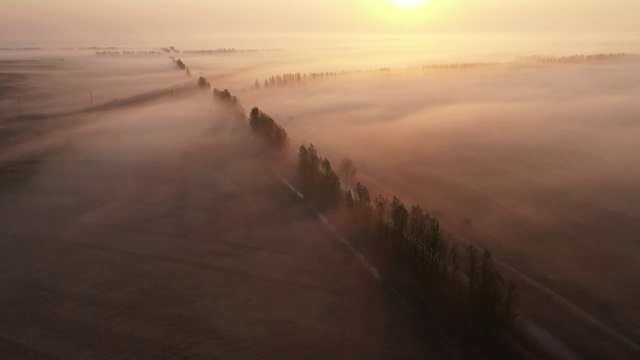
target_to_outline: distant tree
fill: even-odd
[[[306,185],[308,185],[310,178],[310,164],[309,151],[305,145],[301,145],[298,152],[298,170],[302,178]]]
[[[371,200],[369,191],[366,186],[362,185],[359,181],[354,188],[354,197],[359,206],[364,207],[369,207],[371,204]]]
[[[177,67],[182,70],[185,70],[186,69],[186,65],[184,63],[181,59],[178,59],[176,62]]]
[[[481,305],[481,307],[485,312],[488,305],[488,299],[492,281],[493,271],[493,266],[491,253],[486,249],[484,248],[480,263],[480,285],[479,294]]]
[[[354,206],[354,198],[352,193],[351,190],[347,190],[345,197],[345,201],[348,207],[351,208]]]
[[[473,307],[473,301],[475,294],[476,290],[476,286],[478,274],[478,264],[477,251],[475,247],[470,243],[467,248],[467,264],[468,286],[468,290],[469,302]]]
[[[352,160],[346,157],[344,158],[343,158],[340,164],[339,170],[346,185],[350,185],[352,180],[356,174],[357,170]]]
[[[260,89],[260,82],[256,79],[254,84],[254,88],[257,90]]]
[[[374,201],[376,218],[377,218],[377,225],[378,231],[388,237],[388,223],[387,225],[388,220],[388,216],[389,200],[381,195],[378,195]]]
[[[409,217],[408,232],[409,236],[412,240],[417,242],[421,239],[423,239],[427,229],[426,223],[426,219],[420,206],[414,205],[411,209]]]
[[[340,181],[338,176],[332,168],[329,160],[325,158],[321,163],[321,184],[324,195],[327,200],[329,205],[335,204],[340,198]]]
[[[205,77],[201,76],[200,76],[198,80],[198,86],[201,88],[210,88],[211,86],[210,84]]]
[[[408,212],[404,204],[398,198],[394,196],[391,205],[391,216],[393,227],[393,232],[394,240],[397,247],[400,244],[404,241],[405,233],[407,227],[408,217]]]
[[[456,290],[455,287],[457,283],[458,279],[458,275],[460,267],[459,262],[458,255],[459,257],[458,250],[458,244],[454,243],[451,247],[449,254],[450,254],[451,277],[452,286],[454,287],[454,294]]]

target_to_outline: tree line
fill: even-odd
[[[265,79],[262,82],[256,79],[251,89],[258,90],[262,88],[267,89],[272,88],[283,87],[306,84],[312,82],[322,81],[326,79],[355,74],[376,73],[390,72],[391,68],[379,68],[381,69],[369,70],[358,70],[334,72],[304,73],[291,73],[275,75]]]
[[[480,253],[472,244],[461,250],[458,244],[447,240],[440,222],[417,205],[407,206],[397,197],[387,198],[382,195],[373,198],[367,187],[359,182],[352,188],[342,185],[329,160],[320,156],[314,145],[301,146],[298,151],[298,169],[305,193],[325,207],[343,204],[354,219],[365,219],[365,224],[377,232],[376,245],[395,258],[407,264],[414,277],[431,289],[437,290],[446,297],[454,310],[465,315],[469,320],[468,335],[480,340],[485,344],[497,344],[515,328],[518,314],[518,297],[515,284],[506,281],[494,267],[491,253],[486,248]],[[344,174],[355,173],[354,168],[346,158],[341,165]]]
[[[354,70],[334,72],[304,73],[290,73],[275,75],[266,78],[261,81],[257,79],[251,87],[254,90],[279,88],[313,83],[344,76],[363,74],[381,74],[415,72],[429,72],[447,70],[469,70],[485,68],[516,66],[532,66],[546,64],[580,63],[611,60],[638,57],[640,54],[634,53],[599,53],[601,54],[577,55],[556,57],[554,56],[532,56],[522,57],[512,61],[494,62],[456,62],[450,63],[430,64],[417,67],[399,68],[394,69],[390,68],[383,68],[368,70]]]
[[[582,55],[560,56],[559,57],[553,56],[542,56],[538,55],[525,57],[521,58],[526,62],[530,62],[547,64],[548,63],[578,63],[610,60],[621,59],[632,57],[636,57],[640,54],[632,53],[600,53],[596,54]]]
[[[305,195],[321,208],[343,207],[352,221],[362,223],[375,235],[372,245],[406,266],[415,279],[431,293],[443,299],[454,315],[453,321],[460,318],[467,319],[464,333],[471,339],[479,341],[484,346],[493,347],[502,345],[517,326],[519,297],[514,283],[507,281],[495,267],[491,253],[488,249],[479,250],[470,244],[461,249],[459,244],[448,240],[440,221],[417,205],[407,206],[396,195],[390,199],[382,195],[373,196],[367,187],[358,181],[354,186],[349,186],[357,171],[352,161],[346,158],[337,167],[344,180],[344,185],[328,158],[320,156],[314,144],[302,145],[298,148],[297,168]],[[255,106],[249,114],[249,125],[253,133],[276,151],[285,150],[290,141],[284,128]],[[220,90],[213,88],[214,99],[242,109],[237,98],[226,89]]]
[[[130,51],[126,50],[122,51],[108,51],[104,50],[106,51],[96,51],[95,54],[97,56],[154,56],[163,55],[163,53],[159,51]]]
[[[180,58],[176,60],[174,57],[171,57],[178,69],[185,71],[185,72],[187,76],[191,76],[191,72],[189,68]]]
[[[221,54],[234,53],[246,53],[265,52],[284,51],[281,49],[246,49],[224,48],[218,48],[216,49],[211,49],[189,50],[184,50],[183,53],[186,54],[209,55]]]
[[[282,151],[286,149],[290,142],[288,135],[284,128],[268,115],[261,111],[258,107],[254,107],[251,111],[248,119],[249,125],[253,133],[265,142],[268,146],[277,151]],[[214,87],[213,92],[213,98],[218,101],[232,108],[238,116],[246,119],[245,111],[236,96],[232,95],[228,89],[220,90]],[[206,78],[201,77],[202,81],[199,80],[199,86],[202,88],[210,85]],[[201,86],[205,81],[207,85]]]
[[[255,106],[251,111],[249,119],[249,123],[253,133],[264,140],[273,148],[277,150],[283,150],[289,145],[289,138],[287,133],[282,126],[278,124],[268,115]]]

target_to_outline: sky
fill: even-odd
[[[445,32],[640,32],[640,0],[356,0],[235,0],[231,1],[211,0],[0,0],[0,44],[75,41],[152,42],[164,39],[174,40],[186,37],[196,38],[213,34],[300,33],[322,34],[327,33],[362,33]],[[406,2],[423,2],[414,6],[406,6]]]

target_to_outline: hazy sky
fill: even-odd
[[[87,41],[98,43],[106,41],[152,42],[166,39],[174,41],[183,37],[199,37],[225,33],[276,33],[289,32],[322,33],[354,32],[358,33],[435,31],[444,32],[480,32],[595,31],[599,32],[620,31],[640,31],[640,0],[426,0],[416,7],[403,7],[400,3],[420,0],[169,0],[0,0],[0,43]]]

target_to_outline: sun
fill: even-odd
[[[413,9],[425,4],[429,0],[391,0],[395,5],[404,9]]]

